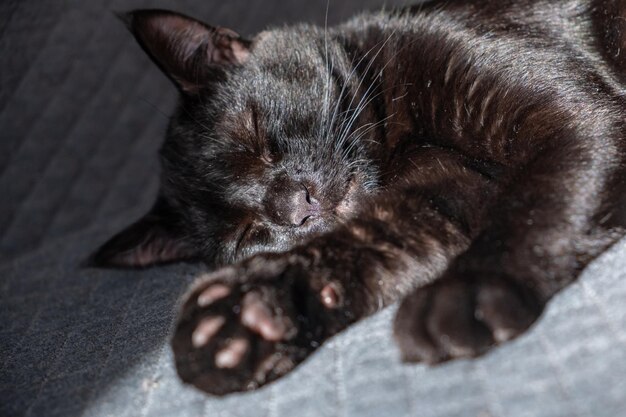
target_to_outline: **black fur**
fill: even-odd
[[[388,304],[403,298],[394,330],[404,360],[433,363],[481,354],[492,346],[516,336],[533,323],[551,297],[572,281],[587,263],[624,234],[626,131],[626,2],[622,0],[525,0],[481,1],[438,1],[397,11],[363,14],[340,26],[328,29],[303,25],[263,32],[248,42],[229,30],[212,27],[175,13],[154,10],[132,12],[123,18],[146,51],[181,90],[181,101],[171,122],[162,151],[163,177],[159,201],[151,213],[106,244],[94,258],[98,265],[139,267],[182,259],[201,259],[212,267],[229,265],[199,279],[187,298],[173,342],[180,377],[208,392],[218,394],[255,388],[288,372],[331,335]]]

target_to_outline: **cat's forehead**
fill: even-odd
[[[273,30],[260,33],[255,39],[251,54],[246,63],[232,70],[224,83],[216,85],[220,98],[229,102],[231,109],[241,108],[252,102],[280,111],[288,104],[298,104],[302,109],[316,107],[315,103],[320,103],[325,92],[324,87],[327,83],[327,68],[324,57],[320,56],[319,43],[314,40],[315,32],[309,33],[304,30],[293,31],[281,30]]]
[[[306,25],[282,29],[273,29],[264,31],[258,34],[254,39],[252,47],[252,62],[260,64],[279,61],[288,65],[295,65],[315,67],[323,63],[324,58],[320,52],[320,44],[324,42],[323,35],[317,28]]]

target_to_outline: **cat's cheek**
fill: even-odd
[[[351,199],[345,199],[336,207],[335,212],[340,218],[347,219],[351,217],[355,210],[355,204],[353,200]]]
[[[348,219],[352,217],[356,211],[357,205],[357,196],[359,188],[359,182],[356,177],[352,177],[349,182],[347,190],[344,197],[339,204],[335,207],[335,214],[339,217],[344,219]]]

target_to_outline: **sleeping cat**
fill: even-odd
[[[213,395],[253,389],[288,373],[324,341],[356,321],[402,299],[393,329],[404,361],[434,363],[477,355],[524,332],[538,317],[550,298],[571,282],[589,261],[625,234],[624,199],[626,188],[626,6],[625,0],[543,0],[448,1],[362,15],[332,29],[303,25],[265,31],[248,41],[229,29],[212,27],[186,16],[162,10],[139,10],[121,16],[144,50],[181,91],[180,103],[171,120],[161,154],[163,170],[160,193],[152,211],[104,245],[92,259],[97,266],[138,267],[183,260],[203,260],[214,271],[200,277],[186,298],[172,342],[180,378]]]

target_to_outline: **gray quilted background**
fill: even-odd
[[[357,325],[332,340],[288,377],[258,392],[215,400],[180,384],[174,373],[168,342],[179,298],[199,267],[183,264],[143,271],[80,270],[77,265],[98,244],[148,209],[156,192],[158,169],[155,156],[176,94],[165,78],[154,69],[110,11],[141,7],[169,7],[251,34],[269,25],[302,20],[323,22],[326,1],[224,0],[112,0],[66,1],[0,0],[0,416],[182,416],[285,416],[580,416],[626,416],[626,241],[619,243],[589,267],[577,284],[560,294],[530,333],[476,361],[462,361],[435,368],[400,365],[389,332],[393,308]],[[375,6],[379,1],[331,1],[329,22],[337,22],[358,9]]]

